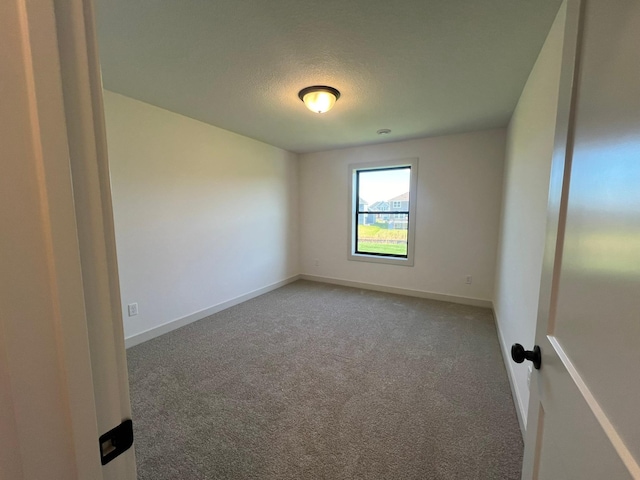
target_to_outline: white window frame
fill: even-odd
[[[418,174],[418,158],[403,159],[350,164],[348,168],[349,193],[348,220],[349,243],[348,248],[348,260],[413,267],[414,263],[415,240]],[[378,255],[371,255],[356,253],[356,236],[357,222],[355,214],[358,206],[358,201],[356,183],[356,171],[375,170],[402,166],[410,167],[409,215],[407,242],[407,257],[390,257]]]

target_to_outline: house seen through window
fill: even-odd
[[[413,241],[415,226],[415,205],[417,178],[417,159],[350,165],[352,203],[350,219],[352,223],[349,259],[369,262],[390,263],[408,266],[413,266]]]

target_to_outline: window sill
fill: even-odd
[[[376,263],[393,265],[410,267],[414,267],[413,259],[409,258],[398,258],[364,254],[348,253],[348,260],[353,261],[358,261],[372,263]]]

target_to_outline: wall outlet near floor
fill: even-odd
[[[314,266],[318,267],[320,263],[319,260],[320,259],[315,259],[314,262]]]
[[[466,284],[472,284],[472,277],[471,275],[467,275],[465,281]]]
[[[136,303],[131,303],[133,304],[128,304],[128,315],[131,316],[129,317],[138,315],[138,304]]]
[[[528,366],[527,375],[527,385],[529,389],[530,387],[532,372],[532,366],[530,365]]]

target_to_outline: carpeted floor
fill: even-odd
[[[303,281],[299,281],[127,350],[139,480],[264,479],[519,479],[523,445],[491,312],[487,309]]]

